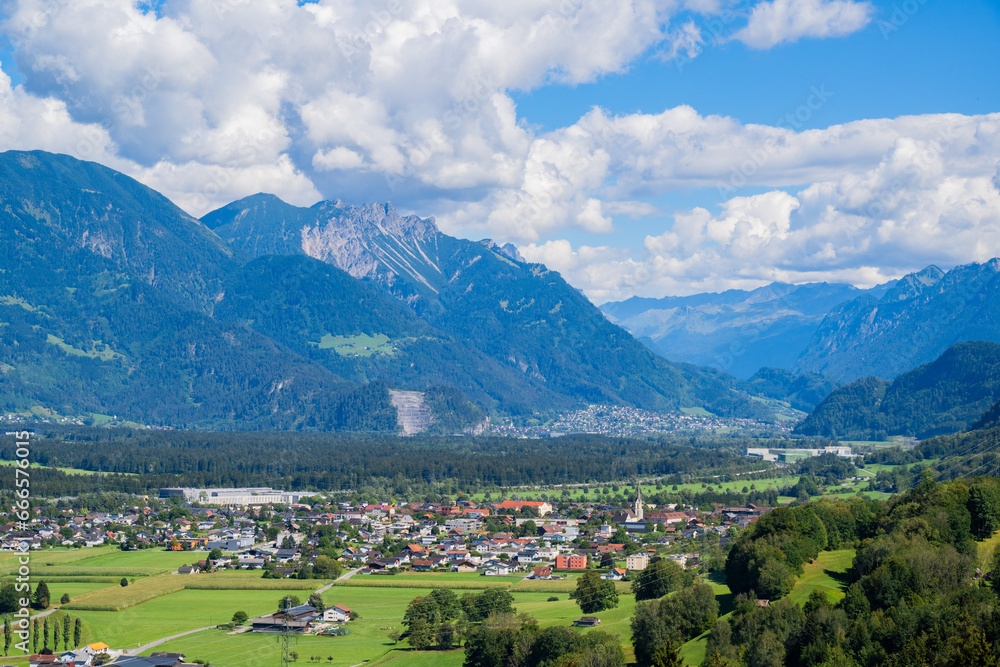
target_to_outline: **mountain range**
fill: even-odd
[[[741,378],[749,378],[763,368],[785,369],[795,376],[824,376],[839,385],[870,376],[891,379],[936,359],[956,343],[978,340],[1000,342],[1000,260],[958,266],[947,272],[933,266],[865,291],[849,285],[820,283],[795,286],[777,283],[750,291],[734,291],[657,299],[632,299],[604,304],[601,309],[610,319],[624,326],[654,351],[671,360],[714,366]]]
[[[332,200],[304,209],[263,194],[237,201],[196,221],[158,193],[111,169],[61,155],[12,151],[0,154],[0,229],[4,238],[0,276],[0,406],[5,412],[32,410],[101,419],[106,415],[148,424],[213,428],[261,428],[394,431],[398,426],[391,390],[427,391],[430,419],[453,431],[484,415],[524,415],[594,403],[612,403],[661,410],[700,406],[718,415],[768,418],[770,414],[745,383],[717,370],[664,360],[613,323],[555,272],[522,260],[513,247],[454,238],[440,232],[432,219],[401,215],[389,204],[352,205]]]
[[[820,283],[797,285],[774,283],[754,290],[736,290],[657,299],[634,297],[624,301],[604,303],[601,308],[611,321],[619,323],[653,350],[668,359],[715,367],[746,380],[763,367],[792,369],[804,347],[815,334],[830,311],[838,305],[867,293],[879,295],[889,287],[882,286],[869,290],[861,290],[851,285]]]

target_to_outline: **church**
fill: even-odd
[[[613,515],[613,520],[615,524],[621,525],[629,532],[644,532],[646,527],[646,522],[641,493],[641,488],[637,483],[636,488],[636,498],[631,508],[623,512],[618,512]]]

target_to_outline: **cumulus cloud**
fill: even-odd
[[[257,191],[270,191],[293,203],[308,205],[323,197],[420,202],[417,213],[436,216],[444,232],[520,243],[524,254],[563,272],[595,299],[756,285],[771,280],[833,279],[869,282],[931,262],[966,261],[997,253],[1000,116],[933,115],[861,120],[821,129],[802,130],[837,92],[820,84],[802,92],[801,101],[768,124],[750,124],[680,106],[658,112],[615,115],[596,107],[568,126],[542,132],[520,118],[511,92],[558,83],[579,84],[624,71],[642,55],[691,59],[710,44],[704,32],[732,22],[734,0],[627,0],[622,2],[451,0],[324,1],[300,5],[294,0],[165,0],[154,13],[133,0],[9,0],[0,28],[12,42],[23,84],[15,88],[0,69],[0,148],[41,148],[101,161],[158,189],[195,215]],[[752,48],[766,48],[808,37],[836,37],[862,29],[872,18],[871,4],[846,0],[766,0],[755,5],[734,37]],[[571,232],[600,235],[663,218],[663,194],[703,189],[721,204],[674,212],[637,248],[615,248],[613,241],[575,246],[563,238]]]
[[[934,142],[901,138],[873,168],[814,183],[792,194],[779,190],[723,201],[717,214],[701,207],[676,213],[668,229],[645,238],[640,254],[609,246],[573,248],[565,239],[523,246],[520,251],[529,260],[546,262],[598,302],[639,295],[654,296],[755,287],[774,281],[792,282],[831,281],[873,286],[935,262],[947,266],[989,259],[1000,254],[1000,194],[994,177],[999,154],[994,149],[982,169],[949,168],[956,147]]]
[[[507,90],[525,90],[552,82],[581,83],[621,70],[652,46],[669,39],[669,22],[683,5],[675,0],[632,0],[623,3],[424,0],[373,4],[358,0],[324,1],[302,5],[292,0],[165,0],[155,13],[134,0],[83,0],[55,3],[45,0],[10,0],[2,29],[12,41],[27,92],[41,99],[61,100],[74,121],[101,125],[125,161],[178,174],[178,187],[207,166],[233,171],[232,180],[239,183],[239,172],[291,159],[301,173],[359,169],[412,182],[432,192],[508,185],[523,178],[523,164],[533,137],[521,125]],[[592,228],[607,226],[596,203],[581,201],[577,217]]]
[[[755,49],[768,49],[780,44],[794,42],[804,37],[820,38],[839,37],[851,34],[863,28],[871,21],[874,10],[870,2],[857,2],[853,0],[772,0],[755,5],[745,27],[734,34],[733,38]]]

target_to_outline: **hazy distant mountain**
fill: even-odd
[[[988,411],[1000,397],[1000,345],[991,342],[975,341],[956,344],[949,348],[936,360],[901,375],[891,382],[873,377],[861,379],[833,391],[796,429],[797,433],[851,439],[883,439],[887,436],[904,435],[922,438],[961,431],[982,418],[989,422],[992,418]]]
[[[751,391],[756,394],[788,402],[792,408],[805,412],[811,411],[838,386],[836,382],[824,376],[816,374],[797,375],[784,369],[762,368],[747,381]]]
[[[668,359],[715,367],[741,378],[749,378],[763,367],[791,369],[828,312],[837,305],[867,293],[882,294],[888,287],[884,286],[866,291],[844,284],[821,283],[798,285],[774,283],[751,291],[737,290],[658,299],[634,297],[625,301],[605,303],[601,308],[611,320],[620,324],[655,351]]]
[[[839,305],[828,314],[792,369],[798,372],[817,372],[841,381],[850,381],[869,374],[890,379],[919,365],[934,360],[955,343],[974,340],[1000,341],[1000,260],[994,259],[982,264],[970,264],[945,272],[933,266],[903,278],[880,298],[867,295]]]

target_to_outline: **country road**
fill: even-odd
[[[215,628],[217,626],[214,625],[187,631],[162,638],[134,649],[132,649],[125,651],[125,655],[132,656],[137,656],[141,653],[168,641],[199,632]]]

